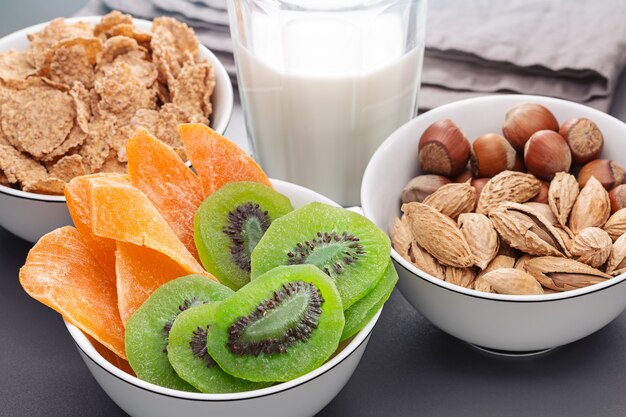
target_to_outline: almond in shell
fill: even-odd
[[[580,192],[572,209],[569,221],[569,226],[573,233],[577,234],[583,229],[587,227],[603,227],[609,218],[611,208],[609,194],[598,180],[592,176],[587,182]]]
[[[626,233],[617,239],[613,244],[609,258],[607,264],[606,272],[614,276],[620,275],[622,273],[626,272]]]
[[[489,180],[485,185],[481,192],[476,211],[482,214],[488,214],[502,203],[506,201],[520,203],[530,200],[539,193],[541,186],[541,182],[536,178],[533,175],[514,171],[504,171]]]
[[[412,242],[408,252],[409,260],[411,263],[421,270],[439,279],[444,279],[444,268],[435,258],[422,248],[415,242]]]
[[[626,233],[626,208],[622,208],[614,213],[607,221],[603,228],[605,232],[606,231],[613,241],[617,240],[620,236]]]
[[[601,229],[596,227],[589,227],[582,230],[572,241],[571,252],[572,258],[596,268],[598,268],[606,262],[611,252],[612,244],[613,243],[608,233]]]
[[[465,238],[453,220],[449,217],[442,214],[434,208],[422,203],[411,202],[402,206],[402,210],[408,218],[412,233],[418,244],[434,257],[441,263],[445,265],[461,268],[472,266],[474,262],[473,256],[470,248]]]
[[[579,193],[579,186],[575,177],[569,173],[563,172],[558,172],[550,183],[548,194],[548,203],[551,210],[558,221],[562,226],[566,226],[571,211]]]
[[[448,217],[456,218],[462,213],[472,212],[476,204],[476,189],[469,184],[469,182],[463,183],[453,183],[445,185],[441,187],[424,199],[423,203],[429,205]]]
[[[465,268],[445,267],[444,279],[445,281],[466,288],[472,288],[474,281],[476,277],[476,271],[472,268]]]
[[[510,268],[514,267],[516,261],[514,257],[508,255],[502,254],[498,254],[489,264],[486,268],[478,273],[477,279],[481,277],[487,273],[498,269],[505,268]]]
[[[503,203],[495,210],[490,213],[490,217],[500,237],[512,247],[529,254],[541,256],[545,255],[560,256],[565,256],[569,255],[567,247],[560,234],[550,222],[538,212],[530,207],[516,203]]]
[[[400,218],[395,218],[393,228],[391,234],[391,240],[393,248],[404,258],[410,261],[408,253],[411,245],[414,239],[407,219],[405,215]]]
[[[477,213],[464,213],[459,215],[458,220],[459,227],[465,238],[473,254],[475,265],[484,270],[497,254],[499,247],[499,238],[491,221],[487,216]]]
[[[494,291],[501,294],[520,295],[524,295],[543,294],[543,290],[541,284],[531,275],[519,269],[511,268],[502,268],[490,272],[482,276],[482,280],[486,281]]]
[[[545,287],[557,291],[566,291],[581,288],[602,282],[612,277],[586,264],[570,259],[548,256],[534,258],[528,261],[524,264],[524,269]]]

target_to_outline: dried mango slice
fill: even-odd
[[[203,200],[203,190],[199,179],[185,164],[171,147],[157,139],[144,129],[138,129],[135,134],[127,143],[128,172],[132,182],[136,187],[143,191],[168,223],[185,246],[194,257],[198,258],[197,250],[194,241],[194,233],[193,218],[199,206]]]
[[[119,313],[124,325],[132,315],[148,298],[157,288],[173,279],[190,274],[187,270],[169,257],[159,252],[143,246],[139,246],[129,243],[117,241],[116,260],[117,288]]]
[[[101,181],[108,181],[115,183],[130,184],[130,180],[127,175],[104,173],[98,173],[74,178],[66,185],[64,194],[66,198],[68,208],[74,224],[81,235],[85,243],[100,265],[105,271],[112,282],[115,282],[115,240],[100,237],[92,235],[91,226],[92,209],[91,204],[91,181],[97,178]]]
[[[92,233],[97,236],[135,244],[139,246],[144,246],[162,253],[178,263],[187,274],[196,273],[205,273],[203,268],[189,252],[145,194],[134,186],[125,184],[113,184],[95,179],[91,181],[92,216],[91,221]]]
[[[269,179],[257,163],[251,157],[235,144],[203,124],[190,123],[179,125],[178,130],[188,156],[200,178],[206,197],[227,183],[238,181],[253,181],[265,184],[271,187]]]
[[[110,281],[92,253],[82,239],[82,235],[73,227],[67,226],[55,230],[42,237],[29,253],[25,264],[20,270],[19,275],[20,283],[30,296],[47,305],[63,315],[65,319],[96,339],[117,355],[125,359],[124,338],[124,328],[119,315],[116,289],[114,283]]]

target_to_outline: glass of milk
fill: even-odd
[[[416,115],[417,100],[423,56],[426,0],[228,0],[230,23],[237,67],[238,84],[251,148],[255,157],[270,177],[286,180],[315,190],[345,206],[358,205],[361,179],[368,161],[376,149],[389,134]]]

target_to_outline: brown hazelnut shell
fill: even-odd
[[[503,171],[513,169],[516,162],[516,151],[504,137],[498,134],[492,133],[488,133],[477,138],[472,144],[470,156],[470,162],[472,169],[473,177],[492,177]]]
[[[421,170],[425,173],[441,175],[452,178],[460,174],[465,168],[469,158],[470,150],[470,146],[469,142],[461,130],[455,123],[448,119],[443,119],[433,123],[425,130],[420,138],[418,148],[419,154],[418,156]]]
[[[517,151],[522,151],[526,143],[535,132],[542,130],[551,130],[556,132],[560,129],[558,123],[552,112],[542,105],[535,103],[526,102],[517,105],[509,109],[506,114],[503,129],[503,135]]]
[[[536,177],[545,180],[550,181],[557,172],[568,172],[571,166],[571,152],[566,142],[557,132],[550,130],[541,130],[533,134],[525,145],[524,152],[524,162],[528,171]]]
[[[626,180],[626,171],[614,161],[606,159],[596,159],[584,165],[580,170],[578,174],[578,180],[580,188],[582,189],[591,176],[595,177],[603,186],[607,191],[621,184]]]
[[[576,164],[582,165],[596,159],[600,156],[603,147],[604,141],[602,133],[596,124],[591,120],[584,118],[573,118],[564,122],[561,126],[559,132],[561,136],[565,139],[571,149],[572,161]]]

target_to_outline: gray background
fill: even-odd
[[[410,306],[396,290],[387,304],[360,365],[343,391],[318,416],[585,416],[626,417],[626,313],[598,332],[584,339],[535,358],[509,359],[485,354],[435,328]],[[125,416],[98,386],[80,358],[58,314],[28,297],[18,284],[17,275],[31,245],[0,228],[0,417],[45,416],[51,417],[96,416]],[[85,3],[81,0],[48,1],[38,0],[23,0],[12,2],[0,0],[0,36],[20,28],[58,16],[70,16]],[[227,135],[245,147],[245,129],[238,104]],[[611,113],[626,122],[626,83],[623,78]]]

